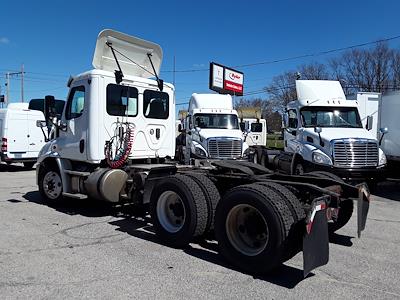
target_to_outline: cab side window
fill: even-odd
[[[292,110],[288,110],[288,127],[290,128],[297,129],[298,125],[298,123],[297,114],[295,109],[290,109]]]
[[[85,96],[85,87],[83,86],[78,86],[72,88],[70,93],[68,99],[66,110],[66,119],[69,120],[73,119],[78,118],[81,116],[84,110]]]
[[[169,95],[166,93],[157,91],[149,90],[145,90],[143,96],[143,113],[146,118],[161,119],[168,119],[169,113]]]

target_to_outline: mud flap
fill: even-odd
[[[320,266],[327,264],[329,260],[329,246],[328,223],[326,213],[327,204],[326,200],[317,197],[312,204],[312,208],[307,216],[306,225],[306,231],[303,240],[303,270],[304,278],[314,269]]]
[[[359,239],[361,235],[361,232],[365,229],[366,221],[369,209],[370,199],[370,194],[368,189],[366,185],[364,184],[361,184],[356,186],[359,190],[359,196],[357,200],[357,234]]]

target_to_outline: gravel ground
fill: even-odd
[[[130,207],[113,207],[96,202],[71,200],[61,205],[51,207],[43,203],[36,187],[34,170],[25,170],[21,167],[0,165],[0,299],[63,299],[67,298],[126,299],[138,298],[143,299],[241,299],[245,298],[258,299],[325,299],[400,299],[400,183],[385,183],[379,187],[378,193],[384,197],[373,196],[366,228],[361,239],[356,239],[356,217],[337,233],[330,243],[330,263],[315,270],[304,280],[302,273],[302,257],[300,253],[269,276],[257,278],[235,271],[227,265],[216,252],[217,244],[210,242],[201,245],[193,244],[189,249],[181,250],[169,248],[158,243],[147,220],[133,217]]]

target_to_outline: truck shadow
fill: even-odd
[[[218,253],[218,246],[216,242],[202,239],[203,240],[195,241],[199,247],[194,247],[190,245],[183,250],[183,252],[198,259],[200,259],[246,275],[252,276],[242,272],[233,266],[228,264]],[[109,224],[120,227],[116,230],[124,232],[135,237],[159,244],[164,244],[157,239],[157,238],[150,223],[150,218],[146,217],[142,220],[134,219],[125,219],[109,222]],[[254,279],[261,280],[290,289],[292,289],[304,279],[303,270],[286,265],[282,265],[267,275],[261,276],[253,276]],[[310,273],[307,278],[314,276],[314,273]]]
[[[11,164],[9,165],[5,163],[0,163],[0,172],[19,172],[24,171],[35,170],[32,168],[27,168],[25,167],[21,164]]]
[[[386,181],[379,184],[376,190],[373,194],[376,196],[382,197],[388,199],[398,201],[400,201],[400,181]]]
[[[36,191],[32,191],[25,194],[23,198],[30,202],[50,207],[60,212],[70,215],[80,215],[88,217],[95,217],[112,216],[122,218],[118,220],[110,221],[109,224],[117,227],[115,230],[126,233],[132,236],[154,243],[164,245],[156,236],[151,225],[151,220],[149,216],[144,216],[139,212],[135,211],[130,205],[113,205],[93,200],[80,201],[72,199],[58,203],[50,204],[43,201],[40,193]],[[194,242],[200,247],[189,246],[183,250],[184,253],[191,256],[238,272],[244,273],[225,262],[223,258],[218,254],[217,243],[214,241],[210,241],[202,239]],[[304,279],[302,270],[287,265],[283,265],[267,275],[253,277],[254,279],[261,280],[290,289],[292,289]],[[314,273],[310,273],[307,278],[314,276]]]

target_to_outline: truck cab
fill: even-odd
[[[186,135],[186,142],[185,161],[188,162],[190,158],[201,159],[240,159],[248,146],[243,141],[242,131],[240,129],[238,115],[237,111],[233,109],[232,98],[230,95],[211,94],[200,94],[194,93],[190,98],[188,114],[185,121]]]
[[[339,81],[297,80],[296,85],[298,99],[288,104],[284,118],[285,125],[284,136],[284,151],[292,157],[290,167],[291,174],[300,174],[316,170],[325,170],[335,173],[345,179],[358,181],[363,179],[373,183],[381,178],[386,164],[386,158],[379,146],[375,136],[372,131],[368,131],[363,125],[359,113],[357,101],[347,100]]]

